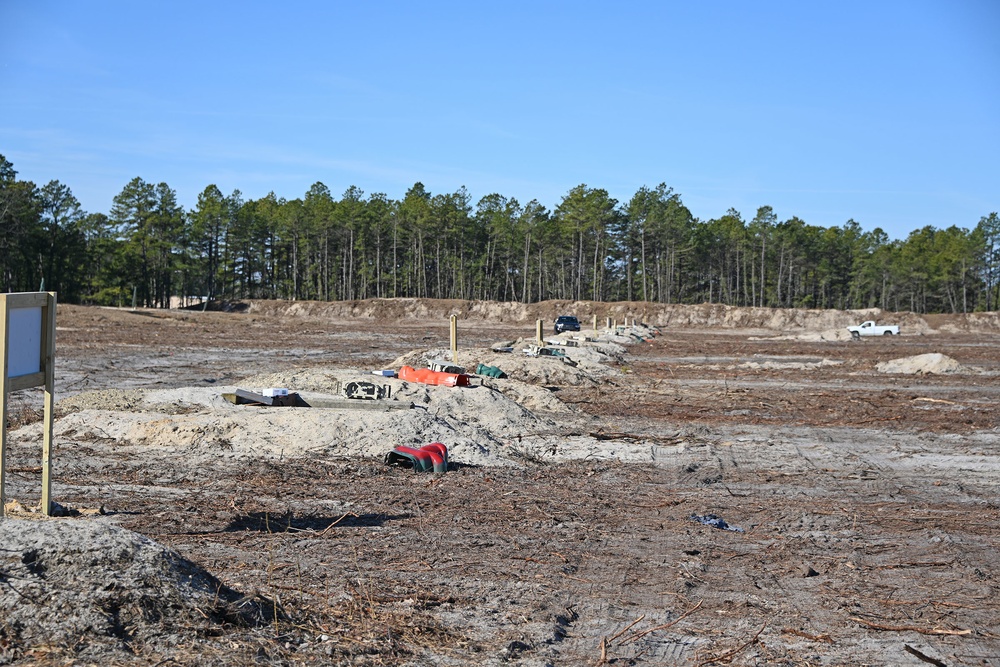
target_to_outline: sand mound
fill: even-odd
[[[934,326],[942,331],[954,333],[985,332],[994,333],[1000,330],[1000,311],[962,314],[942,315],[931,315],[925,316],[931,326]]]
[[[815,362],[789,362],[767,361],[760,362],[752,361],[746,362],[730,367],[751,370],[775,370],[779,371],[798,370],[815,370],[843,365],[844,361],[823,359],[821,361]]]
[[[536,386],[509,377],[498,380],[489,380],[484,383],[490,388],[502,394],[531,412],[569,413],[571,409],[553,396],[551,392],[542,387]],[[333,374],[316,372],[316,370],[289,373],[252,376],[242,381],[242,386],[251,387],[294,387],[296,391],[317,392],[327,394],[335,394],[338,381]],[[413,352],[403,356],[389,367],[396,370],[403,365],[408,365],[418,368],[426,367],[428,359],[450,359],[450,352],[443,350],[430,350],[422,352]],[[365,376],[354,377],[379,384],[395,384],[376,376]],[[475,364],[467,370],[475,370]],[[489,358],[489,354],[482,357]]]
[[[934,374],[959,373],[967,371],[955,359],[939,353],[930,353],[897,359],[877,364],[876,369],[882,373],[905,374]]]
[[[137,408],[143,401],[144,391],[137,389],[128,390],[116,389],[103,390],[86,392],[65,398],[58,401],[58,406],[61,411],[68,412],[75,412],[86,409],[99,408],[113,410],[131,410]]]
[[[503,353],[489,349],[461,350],[458,362],[472,372],[479,363],[501,368],[509,377],[497,379],[482,377],[474,387],[439,387],[373,375],[370,370],[319,368],[303,368],[242,378],[238,385],[82,393],[65,401],[64,414],[55,424],[55,438],[75,442],[104,442],[137,457],[154,451],[165,457],[181,456],[190,461],[224,458],[285,458],[316,457],[381,459],[397,445],[420,446],[434,441],[446,444],[451,462],[467,465],[509,465],[526,456],[568,460],[577,458],[649,461],[654,455],[646,442],[624,444],[579,434],[583,429],[566,425],[565,416],[584,418],[577,410],[561,402],[550,389],[574,386],[598,386],[621,376],[607,361],[622,362],[625,346],[640,342],[626,335],[615,340],[580,341],[580,347],[557,346],[571,363],[557,357],[529,357],[520,350],[534,341],[513,341],[515,352]],[[298,393],[311,407],[298,408],[233,405],[222,397],[238,388],[256,390],[266,387],[283,387]],[[358,380],[390,386],[390,401],[351,401],[339,396],[339,387]],[[404,365],[424,368],[430,360],[450,360],[449,350],[434,349],[409,352],[386,367],[396,369]],[[41,440],[41,425],[30,425],[18,430],[21,440]],[[317,304],[301,304],[306,311]],[[567,438],[567,429],[577,434]]]
[[[495,380],[484,386],[464,388],[431,386],[378,377],[361,371],[301,369],[288,372],[248,377],[239,385],[243,388],[284,387],[299,393],[308,402],[317,405],[339,400],[336,389],[340,382],[370,381],[391,386],[393,404],[403,409],[370,410],[368,401],[349,402],[354,409],[315,408],[272,408],[230,404],[221,395],[238,387],[203,387],[145,391],[140,405],[121,410],[87,409],[65,416],[56,423],[56,435],[64,438],[114,440],[125,446],[182,450],[189,456],[217,456],[221,451],[236,456],[300,456],[307,455],[380,457],[396,446],[444,442],[449,448],[452,460],[464,464],[486,465],[499,463],[509,442],[523,434],[551,430],[555,423],[541,412],[570,412],[544,389],[509,380]]]
[[[146,537],[103,522],[64,520],[20,520],[8,518],[0,522],[0,620],[0,663],[4,645],[43,645],[71,648],[76,658],[85,658],[89,647],[98,651],[112,646],[132,654],[143,647],[175,644],[182,634],[186,643],[213,631],[224,623],[250,624],[263,620],[264,607],[227,588],[206,571]]]
[[[618,359],[625,348],[605,342],[603,348],[608,354],[601,351],[603,347],[573,347],[551,346],[561,351],[577,365],[566,363],[561,359],[553,357],[529,357],[522,351],[534,342],[523,339],[507,344],[515,350],[509,353],[499,353],[489,349],[460,350],[459,363],[472,374],[479,363],[499,367],[510,378],[528,384],[540,386],[593,386],[602,382],[607,378],[618,374],[617,370],[605,365],[613,353]],[[394,360],[388,367],[396,369],[404,365],[420,368],[427,366],[430,361],[440,359],[451,360],[450,350],[438,349],[429,349],[410,352]],[[502,383],[497,383],[497,388],[501,387]]]
[[[453,314],[466,321],[531,322],[539,318],[550,324],[558,315],[576,315],[588,331],[595,317],[602,328],[609,317],[619,323],[633,319],[659,327],[692,328],[754,329],[777,331],[792,335],[796,332],[816,332],[842,328],[872,319],[884,323],[899,324],[904,334],[925,333],[931,329],[926,318],[912,313],[895,313],[875,308],[849,311],[727,306],[719,304],[665,304],[645,302],[608,302],[553,300],[529,304],[506,302],[406,298],[329,302],[253,300],[212,305],[212,309],[241,313],[332,319],[414,320],[429,319],[445,321]],[[1000,328],[999,318],[968,316],[957,326]]]
[[[831,341],[842,341],[851,340],[851,335],[846,327],[839,328],[827,329],[820,331],[809,331],[801,333],[781,336],[767,337],[766,340],[790,340],[814,342]],[[750,340],[760,340],[760,337],[750,337]]]

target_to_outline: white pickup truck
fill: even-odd
[[[879,326],[873,321],[866,321],[859,325],[847,327],[853,338],[857,339],[863,336],[899,335],[899,329],[898,325]]]

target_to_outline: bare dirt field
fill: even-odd
[[[214,312],[58,307],[54,499],[73,516],[49,519],[29,509],[39,502],[42,429],[38,391],[11,394],[6,477],[7,517],[0,522],[0,665],[1000,665],[1000,316],[917,316],[909,314],[551,302],[529,306],[445,301],[387,300],[333,304],[250,302]],[[362,379],[388,383],[397,409],[281,408],[229,404],[220,396],[237,388],[286,387],[318,405],[336,398],[338,383]],[[459,315],[460,364],[495,364],[510,375],[471,387],[433,387],[369,374],[448,355],[448,316]],[[576,365],[523,355],[539,317],[549,325],[557,314],[577,314],[592,341],[563,349]],[[381,460],[394,447],[437,441],[450,447],[450,470],[436,475],[386,465]],[[851,341],[843,327],[870,318],[901,325],[903,335]],[[657,326],[605,330],[606,316]]]

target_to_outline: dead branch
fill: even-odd
[[[600,645],[600,656],[594,667],[600,667],[607,664],[607,650],[609,641],[606,637],[602,637]]]
[[[907,562],[882,566],[877,569],[893,569],[915,567],[949,567],[954,565],[954,560],[950,561],[938,561],[916,562]]]
[[[606,432],[596,431],[588,434],[593,438],[604,441],[609,440],[617,440],[644,441],[675,444],[684,439],[676,436],[664,436],[644,435],[621,432]]]
[[[357,518],[356,514],[350,512],[345,514],[333,522],[326,528],[317,535],[319,536],[323,536],[331,529],[337,525],[346,518],[350,516]]]
[[[645,614],[642,615],[606,641],[609,643],[617,639],[626,632],[645,618]]]
[[[786,634],[790,634],[805,638],[814,641],[819,641],[832,644],[833,641],[829,634],[823,634],[813,635],[797,629],[787,627],[782,629],[782,632]]]
[[[702,599],[692,608],[671,622],[657,626],[631,636],[620,641],[618,645],[622,645],[634,641],[651,633],[671,627],[697,610],[702,605],[703,601]]]
[[[752,638],[742,645],[726,653],[698,663],[696,667],[701,667],[726,660],[731,658],[756,642],[761,634],[768,624],[764,623],[760,629],[755,634]]]
[[[934,665],[937,667],[946,667],[946,663],[931,657],[912,647],[910,645],[904,644],[904,650],[921,660]]]
[[[850,620],[860,623],[875,630],[899,632],[905,632],[909,631],[916,632],[927,635],[939,635],[962,636],[971,635],[972,629],[958,630],[951,630],[940,628],[922,628],[914,626],[892,626],[875,623],[856,617],[850,617]]]

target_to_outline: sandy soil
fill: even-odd
[[[329,304],[236,303],[228,312],[133,311],[59,306],[55,497],[73,516],[47,520],[25,508],[38,503],[41,437],[37,391],[13,394],[7,470],[8,517],[0,522],[0,664],[363,665],[1000,665],[1000,503],[995,496],[1000,480],[1000,319],[994,314],[922,318],[907,314],[552,302],[533,305],[400,300]],[[449,314],[459,315],[461,365],[495,364],[510,375],[468,388],[431,387],[371,376],[370,371],[447,356]],[[220,395],[235,388],[286,386],[318,405],[336,401],[339,384],[361,379],[389,384],[398,410],[233,406]],[[562,348],[574,363],[525,357],[537,317],[550,322],[560,313],[579,315],[592,342]],[[381,458],[396,445],[448,444],[452,470],[437,475],[384,466]],[[902,325],[902,336],[851,341],[840,333],[846,324],[872,318]],[[645,326],[604,331],[606,317],[657,325],[662,334],[649,339]]]

